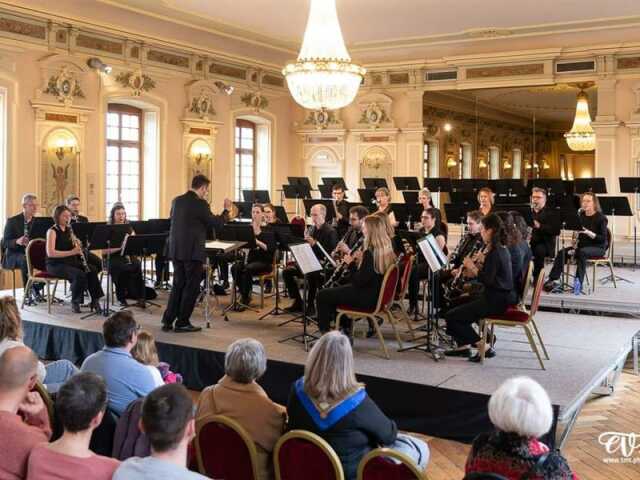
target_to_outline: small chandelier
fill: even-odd
[[[301,49],[296,62],[287,64],[282,72],[287,80],[288,87],[295,101],[303,107],[312,110],[333,110],[347,106],[354,100],[366,71],[363,67],[352,63],[344,42],[337,14],[335,0],[311,0],[309,15]]]
[[[574,151],[589,151],[594,150],[596,146],[595,135],[594,131],[591,125],[591,119],[589,111],[588,99],[586,94],[582,88],[577,97],[576,113],[573,125],[570,131],[564,134],[567,143],[570,149]]]

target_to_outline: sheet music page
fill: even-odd
[[[441,265],[442,266],[446,265],[448,260],[442,249],[441,249],[433,235],[427,235],[426,238],[430,245],[437,258],[438,258]]]
[[[432,249],[430,244],[426,237],[418,240],[417,244],[420,249],[430,268],[432,272],[436,272],[441,270],[442,266],[438,258]]]
[[[322,270],[322,267],[313,250],[307,242],[294,245],[289,245],[289,248],[293,255],[302,273],[306,275],[306,274]]]
[[[232,250],[239,248],[247,242],[222,241],[220,240],[215,240],[211,241],[205,241],[205,250],[219,250],[225,253]]]

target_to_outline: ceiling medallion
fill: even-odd
[[[287,80],[288,87],[295,101],[306,109],[313,110],[333,110],[347,106],[355,99],[366,70],[362,67],[352,63],[344,42],[337,14],[335,0],[311,0],[309,15],[301,49],[296,62],[287,64],[282,72]]]

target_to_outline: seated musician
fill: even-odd
[[[483,286],[483,291],[466,303],[452,308],[446,312],[444,316],[447,327],[447,333],[452,336],[457,344],[457,348],[444,352],[448,356],[459,356],[468,357],[471,361],[478,362],[481,357],[477,354],[471,358],[471,347],[479,347],[480,338],[472,326],[486,316],[505,313],[507,307],[516,303],[516,296],[513,283],[510,254],[505,245],[505,234],[503,222],[496,214],[490,214],[482,219],[481,236],[486,246],[484,252],[477,259],[481,265],[476,265],[471,258],[466,258],[463,263],[464,269],[463,275],[477,278]],[[491,342],[487,342],[485,356],[489,358],[495,356],[495,351],[489,347]]]
[[[512,271],[512,278],[516,292],[519,294],[524,280],[523,278],[525,274],[523,252],[520,245],[522,241],[522,237],[521,233],[516,227],[513,216],[508,212],[504,211],[495,212],[500,217],[503,222],[506,238],[505,243],[510,255]],[[518,301],[521,299],[518,296]]]
[[[252,217],[252,225],[256,243],[256,248],[251,249],[246,260],[246,264],[243,262],[237,262],[233,264],[231,271],[236,284],[238,285],[241,295],[241,303],[247,306],[251,304],[251,297],[253,277],[255,275],[271,271],[273,267],[273,260],[276,249],[274,235],[269,235],[263,231],[262,226],[264,211],[262,205],[254,204],[251,211]]]
[[[376,190],[375,195],[378,208],[377,207],[377,212],[386,213],[388,216],[391,224],[395,229],[398,225],[398,221],[397,221],[394,213],[391,208],[391,197],[388,188],[384,187],[381,187]]]
[[[65,203],[70,210],[72,215],[70,225],[77,223],[88,223],[89,221],[88,217],[80,214],[80,207],[81,203],[79,197],[75,195],[71,195],[66,198]],[[87,254],[87,259],[91,267],[98,271],[102,271],[102,262],[99,256],[89,251]],[[82,238],[80,240],[84,242],[91,240]]]
[[[282,222],[276,215],[275,207],[270,203],[264,203],[263,206],[263,215],[264,219],[263,223],[266,225],[281,224]]]
[[[531,235],[530,246],[533,254],[534,266],[533,278],[536,279],[544,268],[545,257],[553,257],[555,249],[556,237],[556,230],[551,220],[551,214],[550,209],[546,207],[547,197],[547,193],[545,189],[537,187],[532,187],[531,199],[533,223]]]
[[[586,269],[586,259],[604,257],[608,246],[608,221],[606,216],[602,214],[597,196],[593,192],[582,193],[580,199],[582,211],[579,215],[582,230],[577,232],[577,241],[572,245],[558,252],[555,258],[553,267],[544,286],[547,292],[552,291],[559,286],[559,279],[564,265],[572,256],[576,261],[576,275],[574,289],[577,293],[581,292]]]
[[[121,306],[128,306],[127,299],[135,299],[139,301],[135,305],[144,307],[143,296],[143,284],[141,263],[137,258],[121,255],[122,250],[119,246],[118,248],[112,248],[109,257],[109,272],[116,288],[116,297]],[[109,224],[128,224],[125,207],[122,203],[116,202],[111,209],[108,221]],[[129,227],[129,235],[135,235],[133,228]],[[103,254],[108,252],[104,249]]]
[[[25,194],[22,198],[22,213],[9,218],[5,224],[2,243],[3,255],[3,262],[2,267],[9,270],[20,269],[23,285],[26,286],[28,279],[28,271],[26,257],[26,247],[30,240],[30,235],[34,218],[38,209],[38,200],[36,194]],[[38,301],[42,301],[42,284],[35,284],[32,288],[30,292],[25,292],[25,304],[31,305]]]
[[[83,258],[83,251],[79,241],[75,237],[70,227],[71,213],[68,207],[64,205],[59,205],[54,210],[53,214],[54,226],[48,230],[46,241],[46,262],[47,272],[57,277],[66,279],[71,282],[72,304],[73,313],[80,313],[80,307],[84,300],[84,290],[88,289],[91,299],[90,310],[101,311],[99,300],[104,294],[98,278],[97,272],[90,267]]]
[[[350,253],[358,242],[362,237],[362,228],[364,221],[364,219],[369,213],[365,206],[357,205],[349,209],[349,228],[337,245],[333,253],[335,259],[336,255],[342,255]]]
[[[479,205],[478,209],[483,216],[486,216],[493,211],[494,201],[494,194],[492,190],[488,187],[484,187],[478,190],[477,198]]]
[[[325,222],[326,216],[326,207],[320,203],[312,206],[310,211],[312,224],[309,231],[305,232],[305,241],[311,245],[317,258],[324,264],[325,259],[324,255],[319,247],[320,244],[329,255],[336,247],[338,240],[336,231],[329,225]],[[283,270],[283,277],[289,297],[294,300],[292,304],[284,310],[290,313],[302,312],[303,308],[303,302],[296,282],[296,278],[301,278],[302,274],[297,266],[290,266]],[[311,316],[315,311],[315,299],[317,290],[321,283],[321,272],[315,272],[307,276],[308,285],[307,298],[307,311]]]
[[[318,294],[318,321],[321,332],[325,333],[330,329],[330,324],[335,318],[338,305],[345,305],[357,309],[365,309],[374,308],[377,302],[384,275],[388,269],[396,260],[396,256],[393,251],[392,242],[383,218],[377,215],[369,215],[364,220],[363,231],[364,241],[362,249],[345,256],[342,261],[347,264],[356,263],[357,269],[351,278],[351,283],[338,287],[322,289]],[[345,330],[349,336],[352,330],[347,323]],[[374,332],[370,324],[369,336]]]
[[[417,310],[419,287],[421,280],[427,278],[429,269],[428,264],[424,260],[420,252],[417,256],[423,260],[414,264],[409,279],[409,312],[411,313]],[[429,208],[422,212],[421,216],[422,226],[419,232],[425,235],[433,235],[439,247],[447,254],[445,237],[437,225],[437,219],[435,209]]]
[[[333,197],[336,213],[334,226],[337,230],[337,233],[340,238],[345,235],[350,225],[349,216],[350,211],[348,201],[346,201],[344,187],[340,184],[335,183],[332,188],[332,199]]]
[[[440,209],[436,208],[433,202],[431,193],[428,188],[424,188],[420,190],[418,197],[418,202],[423,206],[423,210],[432,209],[434,210],[436,221],[436,226],[440,229],[442,229],[442,220],[441,213]]]

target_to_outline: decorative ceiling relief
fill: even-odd
[[[246,106],[252,108],[257,112],[268,108],[269,100],[260,92],[247,92],[241,96],[240,101]]]
[[[393,123],[391,119],[392,98],[386,95],[379,93],[372,93],[361,98],[359,102],[360,116],[358,123],[371,129],[375,129],[393,127]]]
[[[338,120],[336,117],[335,111],[329,110],[313,110],[315,111],[310,111],[304,122],[304,125],[310,125],[314,126],[318,130],[324,130],[331,126],[338,125]]]
[[[74,98],[85,98],[84,92],[82,90],[74,72],[67,66],[63,66],[60,70],[58,74],[50,76],[46,88],[43,93],[55,96],[59,102],[68,105],[72,104]]]
[[[149,76],[142,73],[142,70],[138,70],[134,72],[121,72],[116,76],[116,80],[122,87],[131,89],[133,96],[140,96],[144,92],[148,92],[156,87],[155,81]]]

